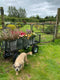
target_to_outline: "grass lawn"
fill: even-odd
[[[2,26],[1,24],[0,27]]]
[[[14,70],[12,66],[13,64],[12,65],[12,60],[10,59],[4,60],[2,56],[0,54],[0,80],[60,80],[60,39],[56,40],[55,40],[54,44],[53,42],[45,44],[43,44],[43,45],[42,44],[38,44],[39,46],[39,49],[38,53],[34,54],[36,55],[28,56],[29,63],[27,66],[26,63],[24,68],[21,72],[20,71],[18,76],[17,77]],[[42,45],[42,46],[40,46],[40,45]]]

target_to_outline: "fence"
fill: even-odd
[[[27,24],[20,28],[21,31],[26,32],[26,30],[31,30],[31,31],[36,33],[37,34],[35,39],[37,40],[35,41],[40,41],[41,44],[42,43],[46,43],[47,42],[54,41],[55,37],[55,24],[50,24],[52,23],[48,24],[41,23],[39,24]],[[40,37],[40,40],[39,39]]]
[[[40,35],[40,43],[44,43],[54,41],[55,37],[54,38],[55,34],[55,25],[53,24],[42,24],[44,23],[40,24],[33,25],[33,28],[32,28],[34,32],[38,35]],[[36,41],[38,38],[38,36],[36,36]]]
[[[57,11],[56,22],[56,38],[60,38],[60,9],[59,7]]]

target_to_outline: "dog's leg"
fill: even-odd
[[[21,70],[23,70],[24,66],[24,62],[21,67]]]
[[[27,65],[28,63],[27,56],[25,56],[25,61]]]
[[[22,68],[24,68],[24,64],[22,64]]]

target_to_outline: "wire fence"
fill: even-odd
[[[54,41],[55,37],[54,39],[55,33],[55,25],[47,24],[42,25],[44,24],[38,24],[40,25],[33,25],[33,30],[36,34],[37,32],[37,35],[40,35],[40,43],[44,43],[52,41]],[[36,39],[38,39],[38,36],[36,36]]]

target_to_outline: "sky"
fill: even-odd
[[[21,8],[25,8],[27,14],[27,18],[28,17],[39,15],[41,17],[51,16],[55,16],[57,13],[57,8],[60,8],[60,0],[0,0],[0,7],[3,7],[4,9],[4,13],[7,14],[9,13],[7,11],[9,6],[15,6],[18,10],[21,6]]]

